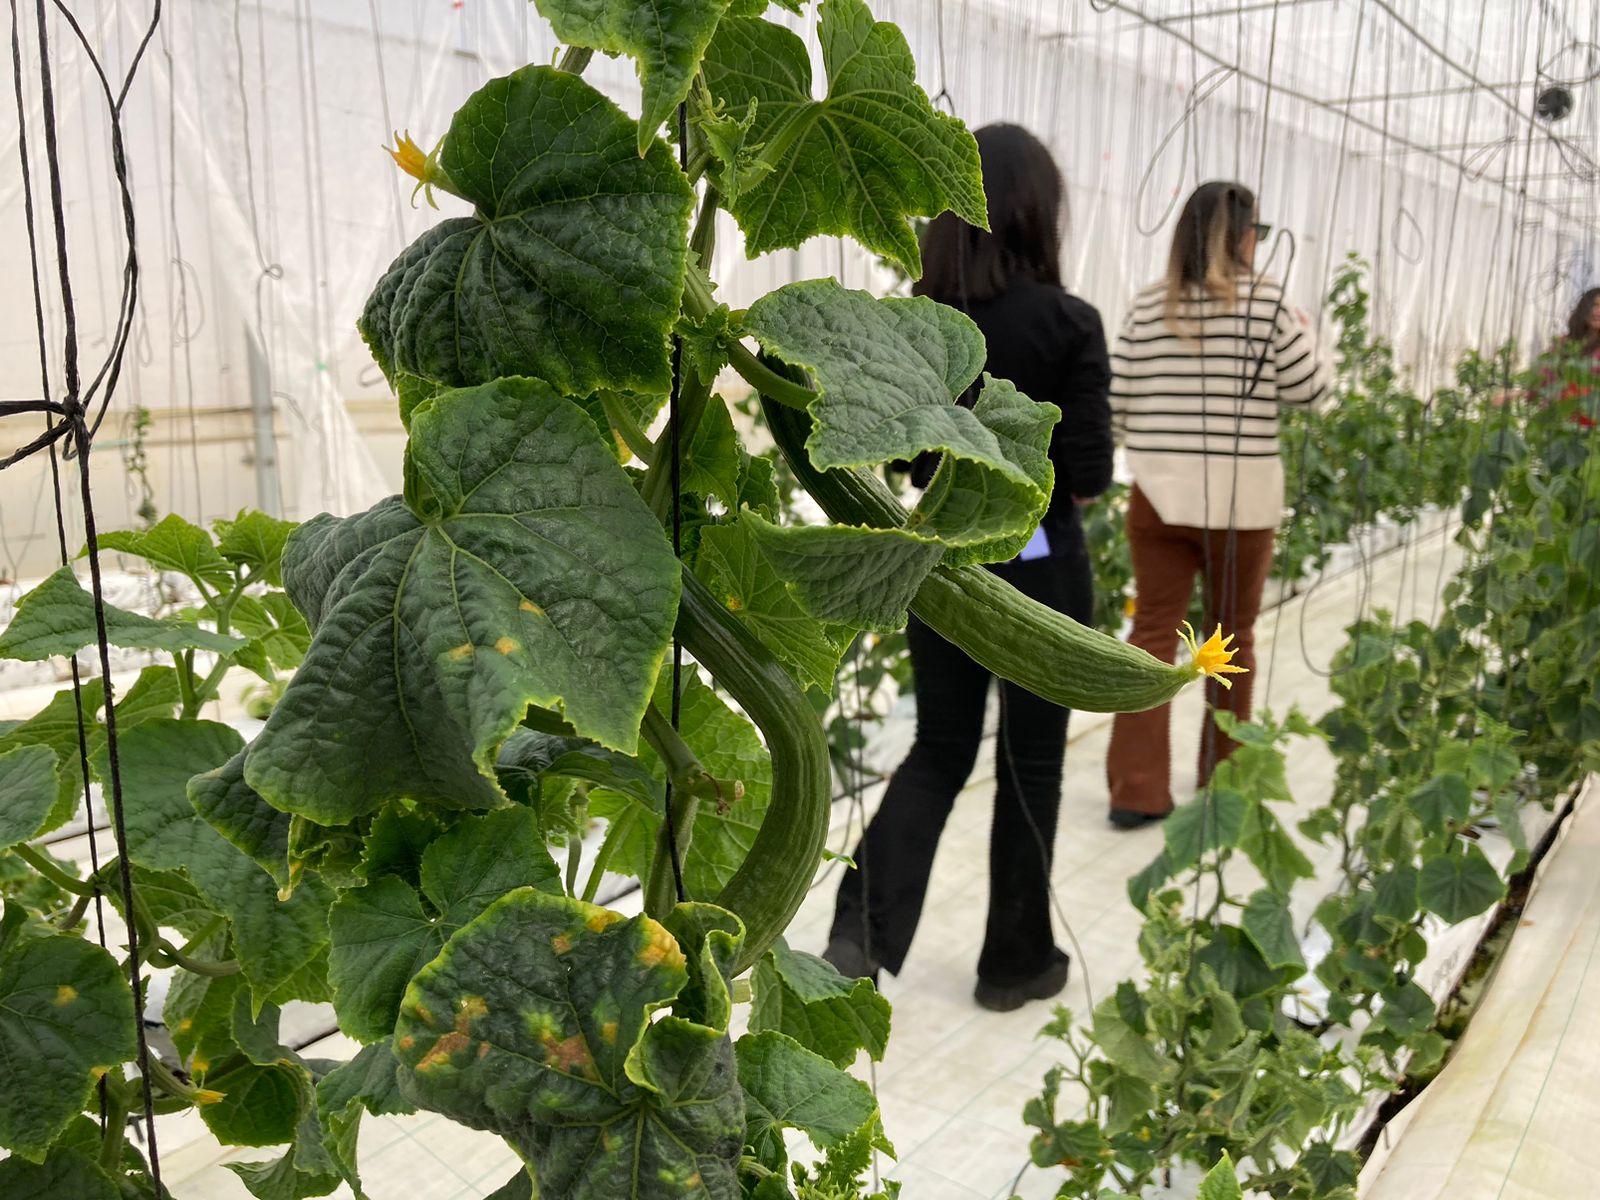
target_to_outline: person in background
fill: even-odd
[[[933,220],[923,236],[924,275],[913,291],[966,311],[987,338],[987,372],[1062,410],[1048,450],[1056,478],[1049,508],[1031,542],[1015,559],[989,568],[1026,594],[1086,624],[1093,620],[1093,580],[1076,506],[1102,492],[1111,482],[1113,451],[1108,400],[1109,368],[1102,322],[1095,309],[1060,286],[1059,243],[1065,212],[1062,178],[1047,149],[1027,131],[1013,125],[992,125],[976,131],[992,230],[980,230],[947,213]],[[826,958],[845,975],[876,977],[880,968],[899,973],[913,939],[942,828],[980,753],[990,672],[911,616],[907,632],[917,703],[915,744],[899,766],[841,884]],[[1066,983],[1070,960],[1053,942],[1048,881],[1060,796],[1068,711],[1002,681],[986,934],[977,966],[976,1002],[999,1012],[1059,993]],[[913,483],[926,487],[938,457],[925,456],[912,466]],[[961,401],[973,403],[977,385]]]
[[[1234,665],[1254,671],[1254,629],[1283,506],[1284,478],[1278,439],[1280,405],[1313,405],[1324,396],[1332,376],[1307,315],[1285,304],[1282,286],[1252,269],[1257,245],[1271,230],[1260,223],[1254,194],[1239,182],[1206,182],[1189,197],[1174,232],[1166,277],[1137,293],[1112,355],[1114,420],[1133,479],[1126,524],[1136,588],[1130,642],[1166,662],[1173,662],[1197,572],[1203,581],[1203,636],[1218,625],[1236,639]],[[1111,823],[1125,830],[1160,820],[1172,811],[1169,707],[1116,716],[1107,761]],[[1243,719],[1249,717],[1253,674],[1240,674],[1227,686],[1208,679],[1206,701]],[[1208,718],[1202,726],[1199,766],[1200,787],[1236,745]]]
[[[1587,289],[1580,298],[1569,319],[1567,334],[1572,350],[1578,354],[1600,359],[1600,287]]]

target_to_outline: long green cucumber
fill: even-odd
[[[825,733],[810,702],[775,656],[725,610],[698,579],[685,570],[677,626],[678,635],[695,659],[710,671],[752,719],[764,737],[772,762],[772,790],[769,805],[748,856],[714,901],[740,917],[747,931],[735,971],[751,968],[789,924],[811,886],[825,844],[831,801],[829,757]]]
[[[1161,662],[1147,652],[1087,627],[1025,595],[982,566],[937,567],[925,578],[910,608],[924,622],[999,677],[1007,679],[1056,704],[1083,711],[1137,712],[1164,704],[1199,675],[1192,665],[1175,666]],[[880,479],[860,470],[817,470],[804,447],[812,425],[808,412],[762,399],[762,408],[775,441],[796,477],[834,522],[851,525],[890,529],[905,524],[906,512]]]

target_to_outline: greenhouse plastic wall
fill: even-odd
[[[1263,219],[1290,233],[1261,258],[1303,308],[1314,311],[1335,263],[1351,250],[1373,261],[1377,322],[1428,386],[1463,344],[1543,343],[1575,293],[1596,276],[1593,148],[1600,112],[1580,105],[1558,141],[1515,106],[1532,107],[1528,87],[1488,91],[1462,81],[1559,75],[1568,41],[1587,34],[1554,5],[1536,22],[1520,2],[1369,4],[1285,1],[1223,16],[1219,0],[1116,5],[1037,0],[879,0],[876,15],[903,25],[931,96],[972,124],[1015,120],[1047,138],[1067,177],[1071,208],[1066,283],[1097,305],[1113,329],[1133,291],[1159,273],[1178,201],[1199,179],[1234,175],[1260,191]],[[271,404],[285,517],[355,511],[397,487],[400,429],[382,379],[353,327],[371,278],[438,215],[416,198],[380,148],[399,129],[430,146],[445,131],[429,126],[485,79],[555,53],[549,30],[524,0],[475,0],[453,5],[412,0],[268,0],[171,5],[128,106],[125,132],[143,276],[135,339],[115,420],[124,433],[99,445],[131,459],[140,447],[134,411],[150,410],[146,468],[106,501],[108,523],[132,524],[147,484],[155,509],[208,518],[260,502],[256,448],[261,403]],[[82,278],[117,279],[124,251],[99,85],[68,27],[52,21],[71,253]],[[0,272],[15,283],[0,301],[0,395],[18,399],[38,392],[16,130],[8,105],[0,129]],[[735,305],[791,279],[837,274],[850,286],[883,291],[901,282],[856,248],[829,238],[747,263],[728,225],[714,266]],[[45,465],[35,461],[0,481],[0,574],[33,578],[53,560],[51,518],[39,505]],[[134,52],[145,5],[109,0],[85,32],[118,73]],[[114,291],[77,298],[86,345],[107,337],[115,319]],[[626,107],[637,107],[630,65],[598,59],[588,76]],[[248,340],[261,346],[266,385],[251,391]],[[25,103],[39,112],[33,77],[24,76]],[[793,20],[815,42],[815,12]],[[54,346],[61,316],[46,312],[47,335]],[[38,129],[28,144],[40,170]]]

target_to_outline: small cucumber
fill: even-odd
[[[1199,674],[1191,665],[1170,666],[1142,650],[1087,627],[1025,595],[981,566],[936,567],[922,584],[910,608],[920,619],[993,673],[1057,704],[1082,711],[1131,712],[1153,708],[1170,700]],[[878,478],[858,470],[817,470],[804,448],[812,423],[808,412],[763,400],[763,411],[778,446],[797,478],[833,521],[849,525],[890,528],[905,524],[905,510]]]
[[[685,648],[723,685],[761,731],[772,759],[772,790],[769,805],[748,856],[714,901],[742,918],[747,933],[735,969],[739,973],[754,965],[791,921],[810,888],[825,845],[831,803],[830,764],[825,733],[811,703],[769,649],[737,622],[694,575],[685,569],[677,629]]]

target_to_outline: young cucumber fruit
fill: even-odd
[[[739,973],[754,965],[789,924],[809,890],[825,844],[831,800],[829,757],[825,733],[809,700],[770,651],[730,615],[693,574],[685,570],[677,626],[683,645],[716,679],[752,719],[765,739],[772,763],[772,790],[769,805],[748,856],[714,901],[742,918],[746,934],[735,969]]]
[[[1193,667],[1168,665],[1142,650],[1087,627],[1025,595],[981,566],[936,567],[923,582],[910,607],[916,616],[993,673],[1065,708],[1102,712],[1142,711],[1167,702],[1199,674]],[[906,512],[880,480],[860,470],[817,470],[804,448],[812,423],[807,412],[762,399],[763,411],[776,442],[798,480],[834,522],[886,529],[905,524]]]

